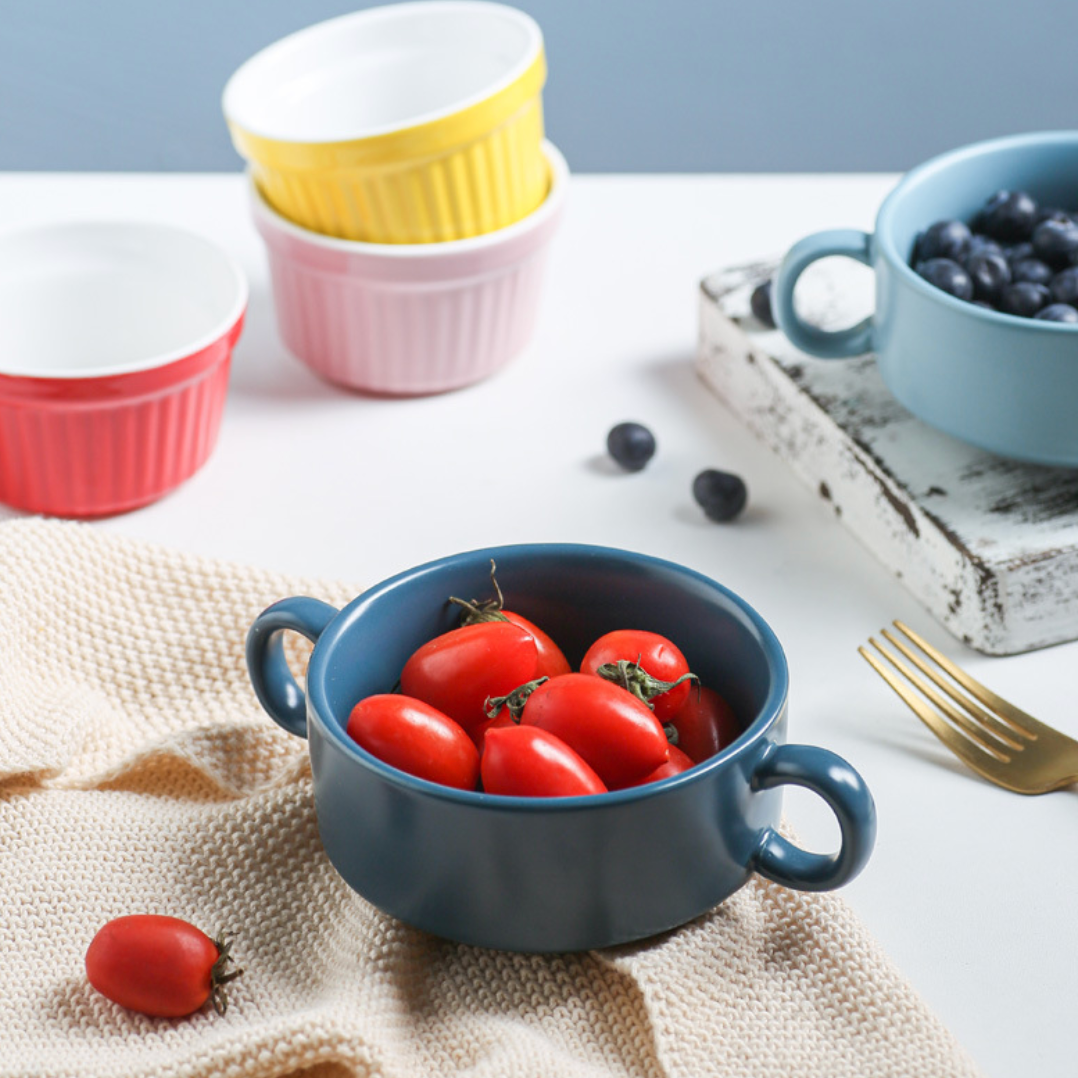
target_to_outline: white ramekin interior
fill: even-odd
[[[208,240],[177,228],[150,223],[86,222],[33,228],[0,236],[0,374],[35,377],[84,378],[132,372],[161,366],[207,347],[230,329],[243,313],[247,298],[246,279],[232,259]]]
[[[420,124],[457,112],[510,85],[533,63],[542,45],[541,31],[529,16],[500,4],[477,2],[420,2],[365,10],[312,26],[272,44],[241,65],[226,85],[222,104],[227,118],[243,130],[268,139],[296,142],[331,142],[365,138]]]

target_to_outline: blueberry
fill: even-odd
[[[1018,244],[1010,245],[1005,249],[1005,254],[1008,260],[1011,264],[1031,258],[1035,256],[1034,249],[1031,242],[1026,241]]]
[[[1039,209],[1035,219],[1035,225],[1039,224],[1046,220],[1053,219],[1073,219],[1073,215],[1058,207],[1043,207]]]
[[[1017,282],[1004,287],[1000,296],[1000,310],[1021,317],[1031,317],[1050,303],[1051,297],[1048,289],[1045,285],[1026,282]]]
[[[972,282],[975,297],[993,303],[997,301],[1002,288],[1011,281],[1011,270],[1003,254],[981,253],[969,256],[966,262],[966,269]]]
[[[959,220],[941,220],[930,226],[920,237],[916,246],[915,259],[921,261],[943,258],[958,262],[962,260],[968,250],[971,238],[970,228]]]
[[[958,263],[948,259],[937,258],[918,263],[915,268],[917,273],[930,283],[946,292],[963,300],[973,299],[974,289],[973,283],[969,275]]]
[[[1051,265],[1067,264],[1078,251],[1078,225],[1068,219],[1061,220],[1053,218],[1045,221],[1036,227],[1032,240],[1036,256]]]
[[[1064,270],[1055,275],[1049,284],[1049,289],[1054,303],[1078,306],[1078,265]]]
[[[708,469],[701,472],[695,477],[692,488],[694,497],[709,519],[719,522],[731,521],[741,513],[747,501],[747,489],[743,480],[737,475],[714,469]]]
[[[1035,258],[1026,258],[1011,264],[1011,280],[1017,282],[1026,282],[1047,285],[1053,276],[1053,270],[1045,263]]]
[[[977,219],[981,231],[994,238],[1006,242],[1014,242],[1028,239],[1034,228],[1038,211],[1037,203],[1026,192],[1002,190],[992,196],[986,203]]]
[[[1054,303],[1042,309],[1034,317],[1041,320],[1067,323],[1078,323],[1078,308],[1064,303]]]
[[[982,234],[976,233],[971,235],[969,245],[966,252],[966,260],[975,254],[988,253],[1005,254],[1004,248],[995,240]]]
[[[752,312],[756,319],[769,328],[776,328],[776,324],[773,316],[771,304],[772,281],[768,279],[753,290],[750,302]]]
[[[607,448],[610,455],[624,470],[633,472],[642,470],[656,452],[656,441],[651,431],[641,424],[634,422],[622,422],[613,427],[607,435]]]

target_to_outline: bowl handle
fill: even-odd
[[[849,257],[872,267],[872,235],[858,230],[830,230],[813,234],[799,241],[790,249],[776,273],[772,287],[772,310],[776,323],[790,341],[803,352],[819,358],[831,359],[851,357],[871,351],[873,347],[873,322],[870,316],[854,326],[838,331],[824,330],[803,321],[794,310],[794,291],[797,281],[810,264],[825,257],[839,255]]]
[[[866,864],[874,845],[876,833],[876,812],[872,796],[860,775],[842,758],[822,748],[802,745],[778,745],[761,759],[754,770],[751,782],[752,790],[766,790],[787,784],[802,786],[818,794],[830,805],[838,820],[841,832],[841,846],[837,853],[828,855],[811,853],[799,848],[772,828],[765,829],[749,866],[778,884],[805,891],[823,891],[838,888],[854,878]]]
[[[315,644],[328,623],[339,613],[338,609],[317,599],[305,597],[292,597],[277,602],[261,613],[250,626],[246,642],[246,658],[249,675],[259,701],[270,716],[287,732],[307,738],[306,697],[288,667],[283,648],[283,632],[287,630],[298,632]]]

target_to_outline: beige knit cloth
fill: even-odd
[[[262,712],[250,689],[243,658],[245,630],[264,605],[303,592],[342,604],[355,590],[201,559],[102,534],[91,526],[29,520],[0,524],[0,1075],[42,1078],[133,1076],[443,1076],[642,1076],[810,1078],[944,1078],[976,1075],[970,1063],[836,896],[800,895],[756,880],[711,914],[654,941],[581,955],[520,956],[455,945],[405,927],[371,907],[340,880],[324,855],[317,836],[305,742],[284,733]],[[98,926],[115,915],[155,911],[185,918],[210,931],[232,929],[244,974],[234,985],[224,1018],[207,1009],[186,1020],[151,1019],[127,1012],[97,994],[84,979],[83,955]]]

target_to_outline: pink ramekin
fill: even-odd
[[[494,373],[526,346],[535,325],[547,249],[562,214],[569,174],[564,158],[549,141],[543,145],[551,176],[548,196],[535,212],[503,229],[463,240],[413,245],[363,243],[332,238],[300,228],[273,212],[252,182],[250,187],[256,225],[267,245],[278,324],[283,341],[292,353],[326,380],[357,390],[390,395],[417,395],[441,392],[472,384]]]
[[[15,232],[0,238],[0,323],[6,328],[0,343],[0,501],[29,512],[81,518],[114,514],[149,504],[187,479],[206,461],[216,441],[226,392],[232,350],[241,330],[247,299],[246,279],[231,258],[203,237],[159,224],[95,222],[55,225]]]

